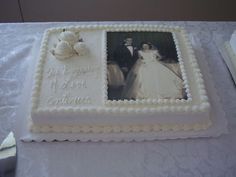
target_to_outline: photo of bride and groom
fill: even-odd
[[[107,32],[107,70],[108,92],[108,100],[118,100],[155,99],[163,98],[167,99],[171,98],[174,99],[186,99],[186,94],[184,89],[176,51],[174,41],[171,33],[165,32],[134,32],[130,33],[126,32]]]

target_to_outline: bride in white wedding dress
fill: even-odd
[[[139,58],[132,69],[130,71],[127,77],[126,81],[126,85],[123,91],[123,97],[126,99],[144,99],[151,98],[149,99],[166,98],[172,98],[174,99],[183,98],[182,89],[183,91],[183,83],[181,78],[179,77],[172,71],[162,64],[159,60],[161,57],[158,50],[151,48],[150,44],[146,43],[141,44],[142,49],[138,51]]]

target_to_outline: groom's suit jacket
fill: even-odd
[[[120,67],[120,68],[124,68],[125,66],[129,71],[135,63],[138,57],[137,49],[133,46],[132,45],[133,49],[133,52],[131,53],[127,46],[123,45],[119,45],[121,46],[118,46],[114,52],[113,56],[115,61],[117,62]]]

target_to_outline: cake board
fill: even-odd
[[[27,142],[35,141],[37,142],[46,141],[50,142],[55,140],[58,141],[83,141],[81,142],[91,141],[95,142],[100,141],[106,142],[113,141],[119,142],[120,141],[124,141],[128,142],[133,141],[149,141],[153,140],[176,139],[208,137],[217,137],[224,133],[227,133],[227,121],[225,117],[225,114],[222,108],[220,100],[209,70],[207,61],[205,59],[202,48],[200,43],[195,36],[191,36],[191,42],[202,73],[204,78],[207,91],[212,108],[211,113],[212,126],[206,130],[194,131],[164,131],[150,132],[110,133],[48,133],[36,133],[30,132],[28,127],[29,123],[28,121],[30,117],[30,112],[31,94],[34,76],[34,72],[37,61],[37,57],[39,52],[38,50],[40,46],[41,39],[36,40],[36,41],[31,52],[32,57],[29,65],[28,72],[25,85],[22,93],[21,104],[17,113],[18,117],[16,130],[22,141]]]

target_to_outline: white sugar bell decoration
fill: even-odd
[[[54,55],[56,59],[62,60],[67,59],[73,56],[74,55],[83,56],[88,54],[88,49],[82,39],[79,38],[79,32],[67,31],[64,28],[63,30],[59,35],[57,44],[55,44],[54,49],[51,50],[52,55]]]
[[[73,47],[77,54],[77,55],[82,56],[83,56],[87,55],[89,51],[86,45],[83,41],[84,40],[80,39],[79,42],[75,43]]]
[[[63,30],[64,31],[60,33],[59,37],[59,41],[67,41],[70,45],[74,45],[79,39],[79,36],[75,33],[71,31],[67,31]]]
[[[66,41],[59,41],[56,46],[55,49],[54,49],[50,52],[58,59],[62,60],[72,57],[75,53],[73,49],[70,44]]]

